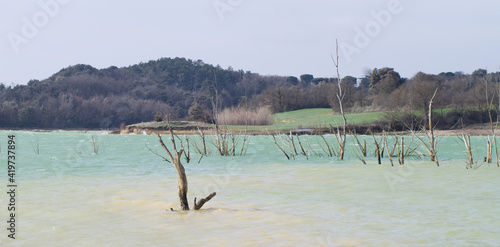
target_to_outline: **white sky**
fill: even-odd
[[[25,84],[31,79],[45,79],[65,67],[81,63],[104,69],[112,65],[120,67],[165,57],[184,57],[195,60],[200,59],[207,63],[269,75],[299,76],[306,73],[312,74],[316,77],[335,77],[335,72],[330,55],[335,53],[335,39],[341,44],[340,59],[340,72],[342,77],[348,75],[362,77],[371,68],[392,67],[404,77],[411,77],[419,71],[433,73],[462,71],[469,74],[478,68],[485,68],[489,71],[498,71],[500,64],[500,1],[492,0],[467,1],[463,0],[428,1],[424,0],[353,0],[349,1],[327,0],[149,0],[142,1],[118,0],[99,1],[95,0],[28,0],[22,1],[0,0],[0,82],[7,84]],[[381,22],[372,13],[390,13],[390,19],[384,14]],[[352,49],[350,55],[341,50],[346,47]],[[41,3],[48,3],[49,8],[43,7]],[[220,9],[214,8],[214,3],[218,3]]]

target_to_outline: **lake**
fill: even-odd
[[[4,225],[0,239],[0,246],[494,246],[500,244],[500,169],[494,164],[481,163],[487,145],[484,137],[473,137],[473,152],[478,163],[475,169],[466,169],[466,154],[458,137],[443,137],[438,147],[439,168],[427,158],[408,157],[404,165],[391,166],[386,156],[380,166],[374,157],[371,137],[366,137],[369,145],[367,165],[363,165],[354,154],[354,142],[349,138],[345,161],[324,157],[320,138],[304,136],[301,140],[310,151],[310,157],[299,156],[289,162],[268,136],[250,136],[246,156],[218,157],[212,144],[213,154],[203,158],[191,148],[192,161],[188,164],[184,161],[189,183],[188,199],[192,208],[194,197],[204,197],[214,191],[218,194],[199,211],[169,211],[180,207],[177,192],[177,174],[174,167],[148,149],[164,155],[156,136],[138,135],[108,135],[104,132],[88,132],[66,131],[44,132],[0,131],[0,161],[3,168],[0,177],[6,192],[8,182],[7,169],[8,135],[16,135],[16,240],[9,239],[7,230],[9,195],[4,192],[0,195],[1,217]],[[170,144],[169,136],[164,136],[165,143]],[[96,153],[91,139],[96,141]]]

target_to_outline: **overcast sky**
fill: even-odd
[[[426,1],[422,0],[354,0],[348,1],[326,0],[157,0],[134,1],[128,0],[84,0],[31,0],[22,1],[0,0],[0,82],[7,84],[25,84],[31,79],[45,79],[65,67],[77,64],[88,64],[98,68],[106,68],[113,65],[120,67],[165,57],[184,57],[195,60],[200,59],[207,63],[269,75],[299,76],[307,73],[319,77],[335,77],[335,70],[330,56],[335,53],[335,39],[339,41],[340,71],[342,77],[348,75],[360,77],[373,68],[392,67],[403,76],[409,78],[420,71],[432,73],[463,71],[471,74],[476,68],[485,68],[489,71],[498,71],[500,64],[500,1],[492,0],[467,1],[461,0]]]

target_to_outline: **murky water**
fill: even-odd
[[[246,156],[228,157],[208,156],[197,163],[200,156],[193,153],[191,164],[185,164],[189,181],[189,200],[192,206],[193,197],[203,197],[216,190],[217,196],[205,205],[202,211],[171,212],[170,208],[179,209],[176,171],[171,165],[149,151],[148,147],[163,154],[156,136],[114,136],[101,133],[62,132],[38,133],[0,131],[1,146],[0,161],[5,168],[7,161],[6,147],[8,134],[16,133],[18,145],[17,159],[18,197],[17,240],[7,239],[6,222],[0,233],[0,246],[403,246],[494,246],[500,244],[500,168],[479,162],[479,169],[465,169],[465,156],[459,138],[449,137],[441,139],[438,156],[441,161],[441,168],[425,159],[408,158],[405,166],[391,167],[386,157],[380,167],[372,156],[373,148],[369,149],[368,165],[362,165],[349,149],[345,161],[313,155],[308,160],[302,156],[288,162],[268,137],[251,137]],[[486,146],[484,138],[474,138],[476,159],[481,161]],[[321,154],[320,141],[303,136],[303,144]],[[0,215],[3,222],[8,221],[6,192],[0,198]],[[7,171],[3,167],[0,178],[6,191]],[[92,136],[97,140],[99,154],[93,154]]]

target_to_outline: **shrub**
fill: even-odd
[[[189,108],[188,112],[190,121],[191,120],[196,121],[202,121],[206,123],[210,123],[212,122],[212,118],[209,110],[205,107],[204,107],[197,103],[195,103]]]
[[[496,121],[498,115],[497,111],[492,109],[488,110],[489,109],[467,108],[455,108],[441,115],[437,115],[437,120],[443,122],[444,124],[443,128],[450,128],[454,127],[456,128],[460,128],[462,123],[465,126],[477,124],[482,124],[490,122],[489,115],[488,111],[491,111],[493,121]]]
[[[236,108],[232,107],[233,108],[227,108],[218,114],[218,118],[219,124],[232,125],[271,125],[273,122],[271,111],[268,107],[261,107],[257,109],[253,110],[237,107]]]
[[[423,116],[419,116],[412,112],[408,111],[392,111],[390,112],[385,112],[377,123],[378,126],[383,129],[393,131],[402,131],[410,129],[411,130],[418,130],[421,126],[425,126],[425,119]]]
[[[155,112],[154,120],[155,122],[159,122],[163,121],[163,114],[162,114],[158,112],[156,114]]]

